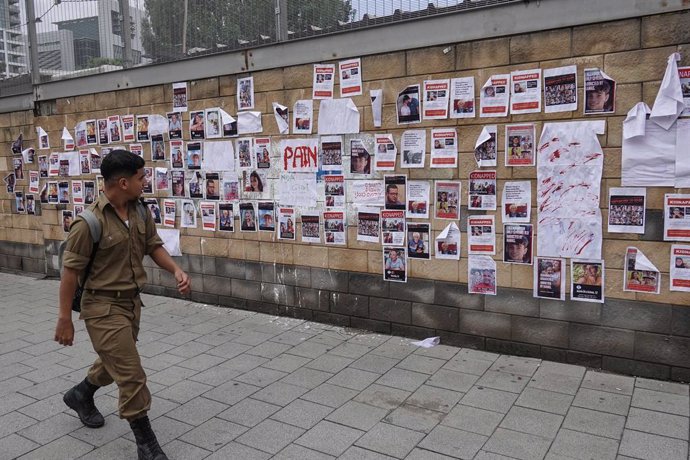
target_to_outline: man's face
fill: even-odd
[[[139,197],[143,192],[147,181],[143,166],[132,176],[130,178],[126,179],[127,183],[126,191],[128,194],[130,199],[135,199]]]
[[[200,164],[200,157],[198,155],[194,155],[192,158],[194,167],[195,166],[199,166]]]
[[[397,187],[393,187],[395,188],[390,188],[387,192],[386,198],[388,202],[393,203],[397,203],[398,201],[398,191]]]
[[[390,253],[390,257],[392,261],[396,261],[398,257],[398,255],[397,251],[391,251]]]
[[[510,260],[517,261],[522,261],[527,253],[527,246],[521,243],[509,243],[508,246],[508,255]]]
[[[604,91],[596,90],[587,92],[587,107],[592,110],[603,110],[605,105],[609,98],[609,94]]]
[[[180,195],[183,194],[184,187],[182,182],[175,182],[173,185],[173,190],[176,195]]]
[[[210,195],[215,195],[216,191],[215,193],[216,188],[215,185],[215,181],[208,181],[207,184],[207,194]]]
[[[487,270],[482,273],[482,282],[488,284],[492,284],[492,279],[491,272]]]
[[[365,157],[363,156],[356,156],[352,158],[353,167],[355,172],[364,172],[366,168],[367,161]]]

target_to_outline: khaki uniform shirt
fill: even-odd
[[[117,291],[142,290],[147,279],[143,264],[143,257],[150,254],[163,243],[157,233],[154,221],[147,209],[146,220],[142,220],[135,201],[129,203],[128,212],[128,226],[118,215],[105,194],[101,194],[94,204],[89,207],[101,223],[102,230],[98,249],[85,286],[82,304],[82,318],[101,316],[108,311],[94,311],[90,304],[101,303],[131,303],[131,299],[117,299],[100,297],[90,292],[92,290]],[[71,227],[64,253],[63,266],[79,271],[81,276],[89,261],[93,247],[93,242],[88,225],[83,219],[76,218]]]

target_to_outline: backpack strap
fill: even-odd
[[[148,209],[143,203],[141,200],[137,200],[136,205],[137,210],[142,220],[145,222],[147,221],[147,216],[151,215]]]
[[[89,228],[93,243],[94,244],[98,244],[100,241],[102,231],[100,222],[93,212],[89,209],[85,209],[79,216],[86,222]]]

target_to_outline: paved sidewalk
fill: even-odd
[[[413,459],[425,460],[453,458],[478,459],[688,459],[689,397],[687,385],[602,373],[577,366],[445,346],[423,349],[410,345],[410,340],[308,322],[146,295],[140,349],[153,397],[152,424],[170,459]],[[64,348],[52,341],[56,317],[57,282],[0,273],[0,459],[136,459],[136,449],[128,425],[116,416],[117,390],[114,385],[98,392],[96,402],[106,417],[105,428],[87,429],[61,401],[64,391],[83,378],[94,357],[82,322],[77,321],[76,345]]]

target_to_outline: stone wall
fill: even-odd
[[[440,334],[444,342],[585,364],[628,373],[687,380],[690,375],[690,294],[668,291],[669,243],[662,241],[662,198],[674,189],[647,188],[647,232],[643,235],[604,233],[603,255],[606,262],[606,301],[605,305],[532,299],[532,267],[498,263],[498,297],[467,295],[467,249],[459,261],[437,260],[410,262],[409,283],[392,285],[382,280],[382,252],[379,244],[356,242],[355,228],[350,228],[346,248],[278,241],[267,233],[214,233],[197,229],[182,229],[182,263],[192,274],[195,300],[416,337]],[[574,64],[578,66],[579,106],[576,112],[530,114],[496,118],[427,121],[410,128],[458,127],[460,154],[459,169],[399,169],[413,180],[460,179],[466,192],[468,175],[476,166],[473,156],[474,143],[484,124],[499,124],[498,145],[504,146],[504,124],[536,121],[538,134],[544,122],[582,119],[582,76],[584,68],[599,67],[618,82],[615,114],[606,117],[607,131],[600,139],[605,154],[601,207],[606,222],[608,188],[620,185],[622,123],[628,110],[640,100],[652,106],[670,53],[678,51],[684,54],[681,65],[690,65],[690,11],[453,44],[452,52],[444,54],[442,46],[361,57],[365,94],[352,98],[362,114],[362,132],[393,134],[397,143],[404,128],[397,125],[394,102],[399,90],[427,79],[474,76],[477,89],[492,74],[539,67],[543,69]],[[172,89],[171,84],[90,94],[42,102],[36,115],[30,111],[0,114],[0,170],[11,170],[10,142],[22,131],[27,145],[36,145],[36,125],[50,133],[52,151],[58,151],[62,126],[73,127],[80,120],[103,118],[111,114],[165,113],[171,110]],[[13,214],[13,198],[0,189],[0,268],[55,274],[54,258],[57,242],[65,238],[57,205],[43,205],[40,217]],[[270,109],[273,100],[291,108],[296,100],[311,97],[312,64],[254,72],[256,109],[263,112],[264,135],[280,137]],[[660,296],[623,292],[623,260],[626,246],[638,246],[664,274]],[[219,106],[235,114],[235,82],[240,73],[188,82],[190,111]],[[368,91],[377,87],[384,90],[383,128],[373,128]],[[536,179],[536,168],[506,168],[498,160],[499,195],[505,180]],[[176,296],[169,275],[149,266],[150,292]],[[431,219],[434,236],[448,223]],[[18,182],[18,190],[27,190],[27,180]],[[188,118],[184,123],[185,139],[188,135]],[[149,147],[145,144],[145,158],[150,159]],[[468,215],[463,206],[461,224]],[[495,260],[503,260],[500,248]],[[498,216],[497,231],[503,229]]]

